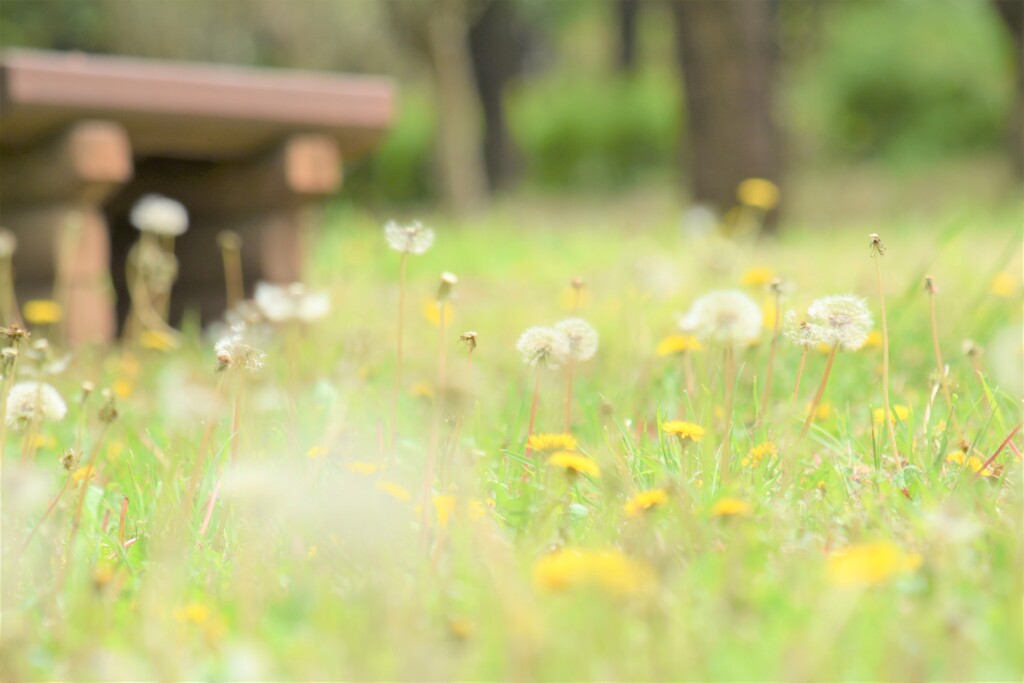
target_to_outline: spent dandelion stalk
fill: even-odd
[[[768,362],[765,377],[765,381],[760,408],[757,421],[759,425],[765,418],[772,385],[774,365],[778,341],[780,334],[782,318],[781,313],[781,299],[783,287],[780,279],[776,278],[770,283],[769,288],[774,300],[774,314],[772,324],[772,336]]]
[[[590,360],[596,354],[599,339],[597,331],[587,322],[580,318],[568,318],[556,324],[555,329],[566,337],[569,347],[569,353],[566,364],[565,433],[571,432],[571,421],[574,371],[576,363]]]
[[[882,257],[885,253],[885,246],[878,234],[872,233],[869,238],[870,253],[875,265],[876,282],[880,308],[883,355],[882,386],[883,400],[885,415],[892,415],[891,409],[889,387],[890,377],[890,341],[888,333],[887,319],[880,263]],[[900,460],[895,435],[895,426],[891,420],[886,420],[888,439],[893,458],[899,467]]]
[[[221,254],[225,280],[226,300],[228,309],[234,309],[244,298],[244,283],[241,256],[242,238],[237,232],[230,230],[225,230],[218,234],[217,241]]]
[[[398,413],[398,405],[402,382],[403,338],[406,275],[407,259],[410,254],[420,255],[426,252],[433,245],[435,231],[422,225],[419,221],[403,226],[394,221],[389,221],[384,227],[385,238],[389,246],[400,254],[399,277],[398,310],[396,333],[396,360],[392,399],[391,422],[391,442],[394,442]]]
[[[960,441],[964,442],[964,435],[955,414],[951,391],[949,385],[947,369],[943,362],[939,340],[935,300],[937,289],[933,276],[925,276],[925,290],[928,295],[930,324],[933,347],[938,375],[938,383],[943,395],[955,431]]]
[[[851,351],[859,349],[866,341],[872,325],[871,315],[865,299],[851,295],[826,296],[816,300],[807,309],[808,322],[799,334],[806,335],[806,340],[813,344],[825,344],[829,349],[828,357],[821,381],[810,406],[800,436],[806,436],[820,406],[838,350]]]
[[[526,457],[530,457],[531,451],[529,440],[534,432],[537,408],[539,400],[541,375],[544,369],[554,370],[561,366],[567,359],[572,351],[565,336],[553,328],[536,326],[524,331],[518,340],[516,346],[524,363],[534,371],[534,381],[527,437]]]
[[[439,311],[437,361],[435,389],[427,463],[425,469],[421,492],[421,504],[423,510],[429,510],[431,501],[441,437],[441,429],[444,418],[444,396],[447,382],[446,375],[446,345],[447,339],[445,319],[446,307],[458,278],[450,272],[446,272],[441,275],[439,287],[435,299]],[[428,538],[431,516],[424,513],[422,528],[424,539]]]

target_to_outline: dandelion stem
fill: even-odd
[[[955,414],[952,398],[943,361],[938,337],[937,320],[935,304],[935,288],[930,277],[926,285],[929,301],[929,309],[932,338],[937,367],[939,384],[950,413],[952,424],[961,442],[965,441],[964,436]]]
[[[774,295],[775,297],[775,310],[773,332],[763,394],[756,424],[760,424],[764,419],[771,390],[773,374],[773,369],[781,323],[780,308],[781,291],[776,291]]]
[[[692,351],[688,349],[683,351],[683,358],[685,382],[685,390],[688,397],[692,398],[695,392],[695,373],[693,365],[693,360]],[[684,408],[686,402],[684,400]]]
[[[37,532],[41,527],[53,510],[67,489],[69,484],[73,478],[73,474],[70,471],[56,497],[51,502],[42,516],[23,543],[21,547],[21,552],[24,552]]]
[[[725,424],[723,434],[723,441],[720,459],[720,476],[722,483],[728,479],[729,473],[731,450],[731,435],[733,411],[735,372],[734,350],[732,346],[725,346],[725,391],[724,408]]]
[[[244,299],[244,284],[241,263],[241,238],[236,232],[226,231],[220,234],[219,242],[221,249],[225,280],[227,303],[228,308],[233,308]]]
[[[536,373],[532,402],[527,439],[527,445],[525,451],[525,456],[530,457],[531,453],[531,449],[529,445],[530,438],[533,434],[537,407],[539,396],[540,376],[541,372],[538,366]]]
[[[892,414],[890,402],[889,387],[889,341],[886,312],[880,265],[881,249],[872,249],[872,257],[875,263],[876,281],[879,296],[881,315],[883,351],[883,399],[888,435],[893,456],[899,467],[899,454],[895,437],[895,427],[891,418]]]
[[[407,253],[403,251],[400,258],[400,271],[397,327],[396,336],[396,361],[393,393],[390,436],[390,440],[393,446],[395,437],[398,409],[399,394],[401,385],[404,305]]]
[[[790,400],[794,400],[797,398],[808,352],[808,347],[804,346],[802,350],[796,376],[795,383],[792,395]]]
[[[571,411],[573,388],[573,381],[574,367],[575,363],[574,358],[569,358],[567,365],[567,387],[565,403],[565,424],[564,433],[571,433]]]
[[[811,404],[800,435],[802,437],[807,434],[813,421],[822,398],[829,378],[838,349],[838,345],[833,345],[828,358],[821,382]]]

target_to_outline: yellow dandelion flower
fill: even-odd
[[[570,311],[587,307],[590,302],[590,292],[588,288],[576,288],[569,286],[564,289],[560,292],[559,299],[560,306],[564,309]]]
[[[447,624],[449,632],[453,637],[459,640],[467,640],[472,637],[474,630],[472,622],[468,619],[464,617],[455,617],[448,620]]]
[[[434,399],[435,393],[432,387],[429,383],[421,381],[413,384],[409,389],[410,394],[416,397],[431,399]]]
[[[881,348],[883,340],[882,337],[881,332],[876,330],[871,330],[868,334],[864,344],[862,348]]]
[[[913,573],[921,564],[923,558],[917,553],[908,553],[888,542],[852,546],[833,554],[828,558],[828,577],[833,584],[841,586],[878,585],[898,575]]]
[[[112,388],[113,392],[121,399],[128,398],[133,393],[133,385],[130,381],[123,379],[118,379],[113,383]]]
[[[563,549],[542,558],[535,563],[533,574],[534,586],[543,591],[556,592],[581,587],[595,587],[613,595],[622,596],[634,594],[652,586],[656,579],[649,567],[624,555],[618,550],[597,550]]]
[[[894,423],[905,421],[909,418],[909,408],[904,405],[893,405],[890,418]],[[875,425],[880,425],[884,423],[884,408],[877,408],[872,410],[872,419]]]
[[[651,509],[666,504],[668,497],[667,492],[663,489],[651,489],[636,494],[624,507],[625,514],[629,517],[636,517]]]
[[[433,497],[433,503],[439,525],[443,528],[447,528],[450,520],[456,509],[456,500],[454,496],[445,494]]]
[[[697,338],[692,335],[670,335],[660,340],[656,349],[656,355],[660,357],[679,354],[689,351],[698,351],[702,349],[702,346]]]
[[[778,314],[778,310],[776,305],[774,299],[769,297],[770,298],[765,298],[761,306],[763,320],[766,326],[773,328],[775,324],[776,317]],[[757,339],[752,341],[751,345],[755,345],[761,340]]]
[[[834,407],[832,403],[826,401],[822,401],[816,410],[814,419],[817,421],[823,421],[829,419],[834,411]],[[808,404],[807,411],[810,407]]]
[[[139,336],[139,342],[142,347],[147,349],[165,352],[177,348],[179,344],[177,339],[171,334],[162,330],[144,330]]]
[[[767,285],[775,276],[775,271],[770,268],[763,266],[755,266],[747,269],[743,272],[740,279],[740,283],[745,286],[757,287]]]
[[[742,461],[741,464],[746,467],[757,467],[766,456],[771,460],[777,457],[778,451],[774,443],[770,442],[764,442],[753,447]]]
[[[84,481],[91,481],[96,478],[95,468],[91,465],[83,467],[76,470],[72,476],[74,483],[77,484]]]
[[[308,549],[306,555],[306,559],[309,560],[314,559],[318,553],[318,549],[316,545],[311,545]]]
[[[662,431],[668,434],[676,436],[683,441],[691,441],[698,442],[702,440],[705,433],[704,428],[693,423],[677,420],[673,420],[662,423]]]
[[[752,510],[752,506],[745,501],[734,498],[724,498],[715,502],[710,511],[712,515],[721,517],[728,516],[744,516],[749,515]]]
[[[534,434],[529,437],[527,445],[532,451],[542,452],[549,451],[572,451],[577,449],[577,441],[570,433],[559,433],[557,434]]]
[[[376,488],[386,493],[393,498],[401,502],[406,502],[412,499],[409,491],[403,487],[390,481],[383,480],[376,483]]]
[[[441,308],[437,301],[432,299],[424,299],[422,305],[422,313],[427,322],[433,326],[438,327],[441,321]],[[446,303],[444,307],[444,322],[446,327],[451,324],[453,316],[453,311],[450,303]]]
[[[198,625],[207,622],[210,617],[210,611],[206,606],[199,602],[191,602],[184,606],[176,609],[173,615],[176,621],[185,623]]]
[[[353,461],[347,464],[347,468],[352,472],[363,475],[371,475],[377,472],[379,468],[377,464],[361,461]]]
[[[306,457],[311,458],[318,458],[327,455],[328,452],[327,449],[320,446],[312,446],[306,453]]]
[[[768,211],[774,208],[778,205],[780,193],[777,184],[767,179],[754,177],[743,180],[737,187],[737,197],[742,204]]]
[[[58,323],[63,317],[63,309],[61,305],[53,300],[38,299],[28,301],[24,304],[23,311],[24,319],[29,323],[36,325],[44,325]]]
[[[984,464],[983,460],[975,456],[966,457],[962,451],[957,451],[949,454],[946,458],[946,461],[952,464],[963,465],[973,473],[978,474],[983,477],[991,477],[996,475],[991,469],[986,467],[982,470]]]
[[[1002,298],[1012,298],[1016,289],[1016,283],[1015,279],[1010,273],[1004,272],[999,272],[992,279],[990,290],[993,295]]]
[[[470,519],[475,520],[483,518],[487,512],[487,507],[494,507],[495,504],[493,500],[489,500],[485,503],[478,499],[469,499],[467,507],[467,512]]]
[[[56,441],[53,436],[42,434],[36,434],[32,440],[32,446],[37,449],[46,449],[56,447]]]
[[[832,349],[832,345],[825,343],[818,343],[816,347],[815,347],[818,352],[823,355],[827,355],[831,353]]]
[[[559,451],[552,455],[548,460],[548,464],[554,466],[564,468],[569,474],[586,474],[595,477],[600,477],[600,467],[590,458],[581,454],[569,451]]]

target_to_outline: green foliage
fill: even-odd
[[[631,77],[610,77],[606,75],[581,75],[563,72],[525,85],[509,96],[509,117],[514,136],[524,155],[529,179],[541,187],[560,189],[579,187],[599,189],[628,186],[654,175],[662,175],[674,168],[681,128],[678,83],[670,71],[658,70]]]
[[[1012,72],[1008,37],[987,2],[904,2],[835,3],[824,15],[818,50],[801,67],[794,69],[794,81],[788,96],[792,106],[794,135],[813,138],[835,160],[879,159],[896,162],[923,162],[958,154],[997,150],[1003,140],[1012,89]]]

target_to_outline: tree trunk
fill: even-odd
[[[673,5],[678,50],[685,84],[685,103],[688,135],[684,157],[695,201],[710,204],[722,213],[736,204],[736,187],[744,178],[765,177],[779,185],[782,174],[782,138],[773,113],[776,78],[776,28],[775,3],[761,0],[677,0]],[[770,215],[768,227],[774,226],[774,215]]]
[[[1008,133],[1010,158],[1013,169],[1018,178],[1024,178],[1024,2],[1020,0],[994,0],[995,8],[1012,36],[1013,43],[1012,47],[1014,62],[1015,90]]]
[[[493,190],[510,189],[516,182],[522,173],[522,161],[510,133],[504,110],[503,97],[507,84],[522,71],[522,64],[529,46],[530,32],[516,12],[514,3],[507,0],[498,0],[488,4],[469,30],[469,43],[478,95],[483,109],[484,119],[483,153],[489,188]]]
[[[620,72],[629,73],[633,71],[636,63],[637,41],[637,19],[640,8],[640,0],[615,0],[615,5],[619,42],[617,60],[617,66]]]
[[[451,0],[441,0],[434,3],[428,21],[428,40],[434,74],[435,94],[438,112],[437,133],[438,157],[443,195],[450,209],[457,214],[466,214],[479,208],[484,204],[486,196],[483,162],[479,144],[480,138],[477,104],[473,86],[472,64],[468,44],[468,27],[461,3]]]

